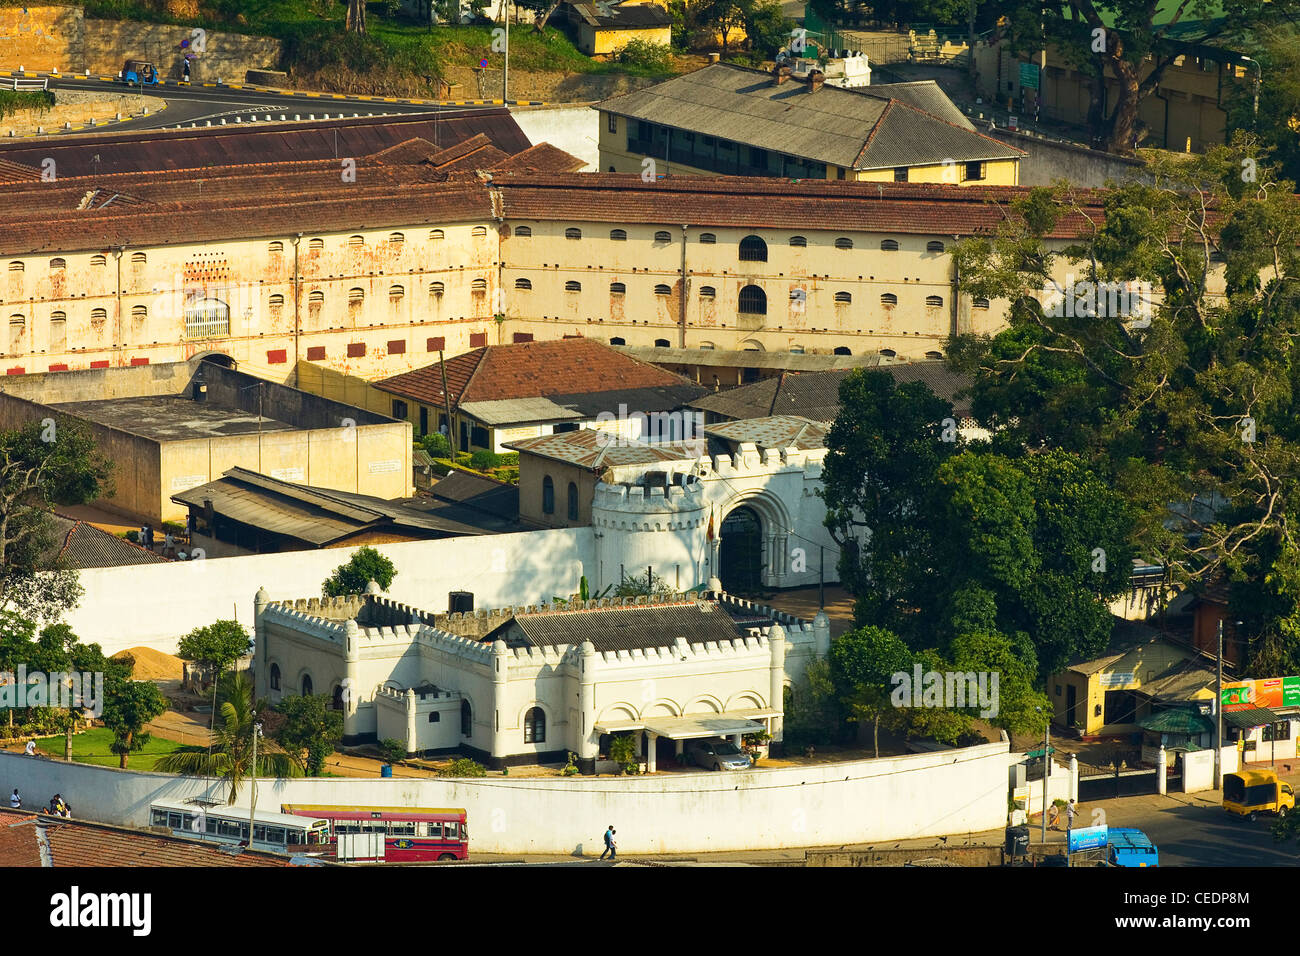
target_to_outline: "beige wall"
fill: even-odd
[[[598,478],[588,469],[521,452],[521,465],[525,457],[529,459],[529,467],[521,467],[519,487],[519,511],[521,520],[528,524],[540,527],[557,528],[591,526],[591,505]],[[555,488],[554,513],[549,515],[542,512],[544,478],[550,476]],[[571,482],[578,485],[579,518],[575,521],[568,519],[568,487]]]
[[[589,56],[612,54],[620,50],[633,40],[638,40],[668,46],[671,42],[671,26],[655,29],[618,30],[606,29],[597,30],[585,23],[579,23],[578,28],[578,49]]]

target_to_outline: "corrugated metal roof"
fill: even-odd
[[[604,652],[672,646],[680,636],[692,644],[732,640],[745,635],[715,602],[692,602],[686,603],[540,612],[518,614],[484,639],[493,640],[508,632],[521,644],[537,646],[579,645],[589,639],[598,652]]]
[[[705,434],[723,439],[735,445],[751,442],[761,448],[772,448],[781,449],[793,447],[803,450],[824,448],[828,423],[818,422],[796,415],[778,415],[768,417],[743,420],[708,426],[704,428]]]
[[[1241,729],[1249,729],[1267,725],[1277,722],[1281,719],[1274,711],[1264,708],[1252,708],[1240,710],[1224,710],[1223,715],[1224,721],[1231,726]]]
[[[600,110],[828,164],[858,170],[981,160],[1021,158],[1025,152],[901,102],[827,85],[813,92],[809,83],[793,78],[778,86],[769,73],[719,63],[644,89],[618,96],[598,104]]]
[[[467,402],[460,405],[459,410],[485,424],[493,426],[545,422],[566,421],[583,418],[582,414],[544,397]]]
[[[645,443],[620,438],[608,432],[591,429],[580,429],[575,431],[554,434],[507,443],[503,447],[592,469],[624,465],[645,464],[696,459],[709,452],[704,440],[698,441]]]
[[[80,520],[56,514],[50,517],[58,533],[57,545],[47,557],[52,562],[57,561],[61,567],[72,569],[104,568],[164,562],[164,558],[142,547]]]

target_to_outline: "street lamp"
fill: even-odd
[[[253,726],[252,753],[249,833],[248,850],[253,850],[255,812],[256,804],[257,764],[257,741],[262,731],[262,726],[261,722],[255,722]],[[256,712],[252,711],[252,716],[256,718]]]

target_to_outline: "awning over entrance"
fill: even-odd
[[[1278,722],[1281,718],[1271,710],[1263,708],[1253,708],[1241,710],[1231,711],[1224,710],[1223,715],[1224,721],[1230,726],[1245,730],[1267,725]]]
[[[625,720],[617,721],[597,722],[594,726],[597,732],[603,734],[609,734],[628,731],[641,730],[645,728],[644,722],[637,720]]]
[[[646,730],[659,736],[675,740],[681,740],[762,732],[766,730],[765,725],[738,713],[729,713],[671,718],[665,717],[653,717],[645,720],[644,725]]]

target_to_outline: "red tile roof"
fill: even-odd
[[[580,338],[482,347],[445,361],[448,387],[454,408],[463,403],[557,395],[571,395],[684,384],[685,378],[635,359],[592,339]],[[441,367],[436,363],[373,383],[375,388],[431,406],[444,405]]]
[[[549,143],[542,142],[493,166],[493,170],[523,172],[576,173],[586,165],[585,161]]]
[[[36,815],[25,811],[0,810],[0,867],[38,867],[42,866],[36,831]]]

